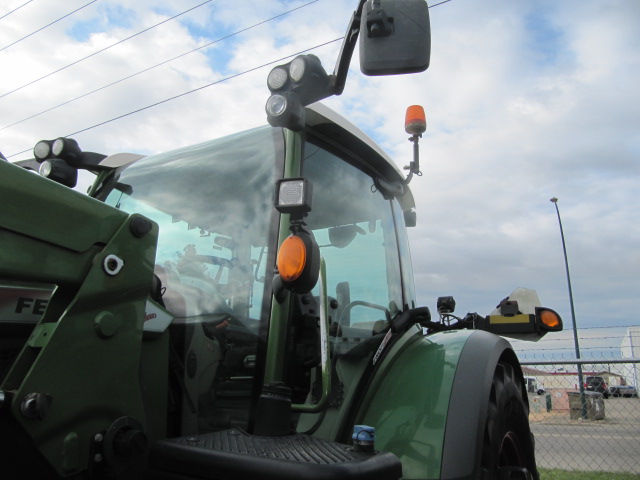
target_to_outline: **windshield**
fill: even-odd
[[[271,228],[275,229],[277,216],[273,207],[273,195],[277,168],[282,170],[283,140],[281,130],[265,127],[144,159],[125,169],[118,180],[118,184],[105,199],[106,203],[129,213],[139,213],[159,224],[159,237],[154,271],[162,284],[162,302],[175,318],[170,328],[172,344],[180,363],[194,366],[180,381],[184,388],[182,425],[194,424],[180,433],[193,433],[231,426],[245,426],[248,409],[239,398],[232,414],[213,402],[220,397],[250,397],[262,312],[269,309],[270,295],[265,294],[269,277],[267,270],[275,255],[269,241]],[[198,409],[197,419],[189,419],[190,403]]]

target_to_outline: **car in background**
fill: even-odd
[[[608,387],[603,377],[599,376],[586,376],[584,382],[584,386],[587,391],[592,391],[601,393],[605,399],[609,398],[610,394]]]
[[[634,397],[638,397],[638,395],[636,387],[631,385],[618,385],[614,386],[609,386],[608,390],[609,394],[613,397],[625,397],[629,398]]]

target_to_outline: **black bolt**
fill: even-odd
[[[130,224],[131,233],[138,238],[144,237],[152,228],[151,222],[141,217],[134,217]]]

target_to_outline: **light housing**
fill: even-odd
[[[315,287],[319,277],[320,259],[319,248],[311,232],[303,229],[296,232],[288,236],[281,245],[278,252],[277,264],[279,276],[283,286],[289,290],[301,294],[307,293]]]
[[[52,142],[51,147],[51,152],[53,156],[64,159],[76,167],[81,163],[82,157],[82,152],[76,140],[71,138],[59,137]]]
[[[288,70],[282,66],[278,66],[271,70],[267,78],[267,86],[271,92],[276,92],[284,88],[289,80]]]
[[[307,260],[305,243],[299,235],[289,235],[283,242],[279,250],[277,262],[278,271],[282,279],[286,282],[292,282],[299,278],[303,271]]]
[[[485,317],[478,316],[475,323],[474,328],[488,331],[495,334],[525,340],[537,340],[543,337],[546,333],[562,331],[563,325],[561,317],[552,309],[541,307],[535,307],[535,314],[518,313],[506,315],[489,315]]]
[[[297,95],[292,92],[284,92],[282,93],[275,93],[269,97],[265,106],[265,110],[269,124],[275,127],[284,127],[294,131],[301,131],[304,127],[304,108],[301,104]]]
[[[77,169],[67,163],[65,160],[56,158],[50,158],[43,161],[39,170],[39,174],[44,177],[71,188],[75,187],[77,183],[78,173]]]
[[[276,182],[275,208],[281,213],[288,213],[298,217],[302,217],[310,211],[312,206],[312,185],[310,181],[302,177],[297,178],[281,179]]]
[[[292,81],[299,82],[303,79],[305,74],[308,70],[307,63],[304,56],[297,56],[289,65],[289,75]]]
[[[267,85],[272,94],[267,101],[265,108],[269,124],[290,129],[296,131],[302,130],[304,126],[304,107],[327,97],[332,94],[330,78],[320,62],[319,58],[311,54],[298,56],[288,63],[277,66],[272,69],[267,78]]]
[[[34,158],[40,163],[41,163],[52,155],[51,146],[53,142],[52,140],[42,140],[38,141],[34,147],[33,152]]]
[[[437,311],[442,314],[446,314],[453,313],[455,310],[456,303],[453,296],[441,296],[443,297],[438,297],[437,302]]]
[[[291,86],[291,90],[299,96],[301,104],[305,106],[325,98],[331,94],[329,87],[330,85],[329,77],[317,56],[310,54],[297,56],[288,66],[289,76],[292,82]]]
[[[534,289],[518,288],[507,297],[503,299],[489,315],[485,317],[478,316],[474,321],[474,328],[488,331],[496,334],[518,339],[537,341],[547,333],[561,331],[563,327],[562,319],[558,313],[551,309],[542,307],[537,294]]]
[[[537,307],[535,312],[538,327],[542,330],[549,332],[562,331],[563,329],[563,325],[562,320],[559,314],[553,310],[549,308],[541,307]]]

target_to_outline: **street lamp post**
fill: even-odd
[[[570,305],[572,320],[574,341],[576,358],[579,362],[581,360],[577,328],[571,283],[569,269],[566,247],[562,223],[557,203],[558,199],[554,197],[549,200],[554,204],[557,214],[560,229],[565,265]],[[579,386],[581,407],[581,414],[583,419],[587,419],[587,410],[586,406],[584,385],[582,368],[582,364],[578,362],[577,366]]]

